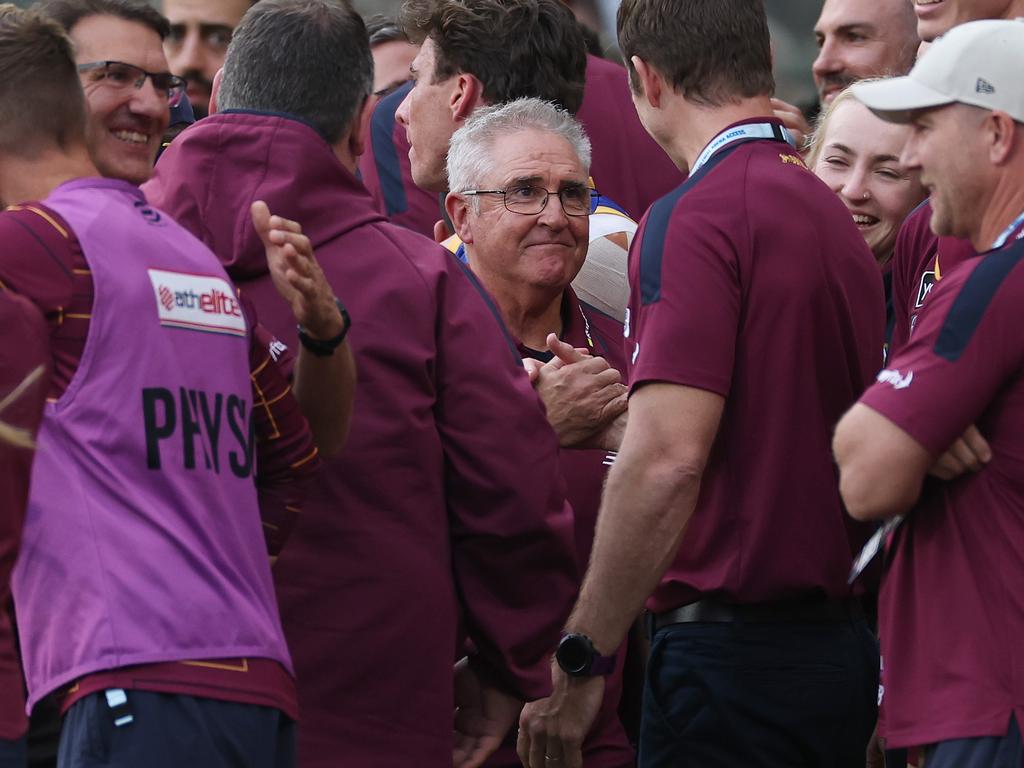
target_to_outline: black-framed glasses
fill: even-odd
[[[79,73],[102,71],[101,76],[96,78],[95,82],[102,82],[112,88],[127,90],[130,86],[137,90],[142,88],[147,78],[151,79],[156,93],[166,98],[170,107],[174,107],[179,104],[185,92],[187,83],[185,79],[167,72],[149,72],[137,66],[117,61],[108,60],[80,64],[76,67]]]
[[[567,186],[556,192],[534,185],[519,185],[502,190],[466,190],[458,193],[464,195],[501,195],[506,209],[514,213],[526,215],[535,215],[541,213],[546,206],[551,195],[556,195],[559,199],[564,213],[569,216],[586,216],[590,214],[593,198],[598,196],[597,191],[581,185]]]

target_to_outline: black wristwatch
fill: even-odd
[[[343,330],[333,338],[324,340],[311,337],[303,326],[298,325],[298,337],[302,346],[314,355],[320,357],[331,356],[336,348],[343,342],[347,335],[351,326],[351,319],[346,309],[339,299],[335,298],[335,302],[343,321]]]
[[[568,675],[575,677],[610,675],[615,669],[616,659],[615,655],[607,656],[599,655],[589,637],[583,634],[575,633],[566,633],[560,642],[555,655],[557,663]]]

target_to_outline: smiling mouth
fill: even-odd
[[[942,4],[945,0],[914,0],[914,6],[917,8],[933,6]]]
[[[140,133],[136,131],[126,130],[115,130],[111,132],[114,137],[123,142],[137,146],[148,144],[149,138],[147,134]]]
[[[879,222],[879,218],[864,214],[853,214],[852,218],[855,224],[860,228],[864,228],[873,226]]]

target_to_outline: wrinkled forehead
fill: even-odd
[[[503,184],[518,181],[529,181],[555,189],[568,184],[585,184],[587,180],[587,170],[583,165],[573,145],[564,137],[554,132],[532,129],[512,130],[495,138],[490,148],[491,163],[489,176],[497,183]]]
[[[84,18],[72,27],[70,35],[75,45],[76,63],[111,60],[124,62],[152,72],[168,72],[168,66],[159,34],[154,30],[141,23],[107,15],[95,15]]]

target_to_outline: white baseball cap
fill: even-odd
[[[852,90],[856,98],[884,120],[891,122],[909,122],[911,111],[957,103],[1005,112],[1016,121],[1024,123],[1024,20],[1013,21],[999,20],[984,20],[969,22],[955,27],[934,43],[918,61],[907,76],[854,84]]]

